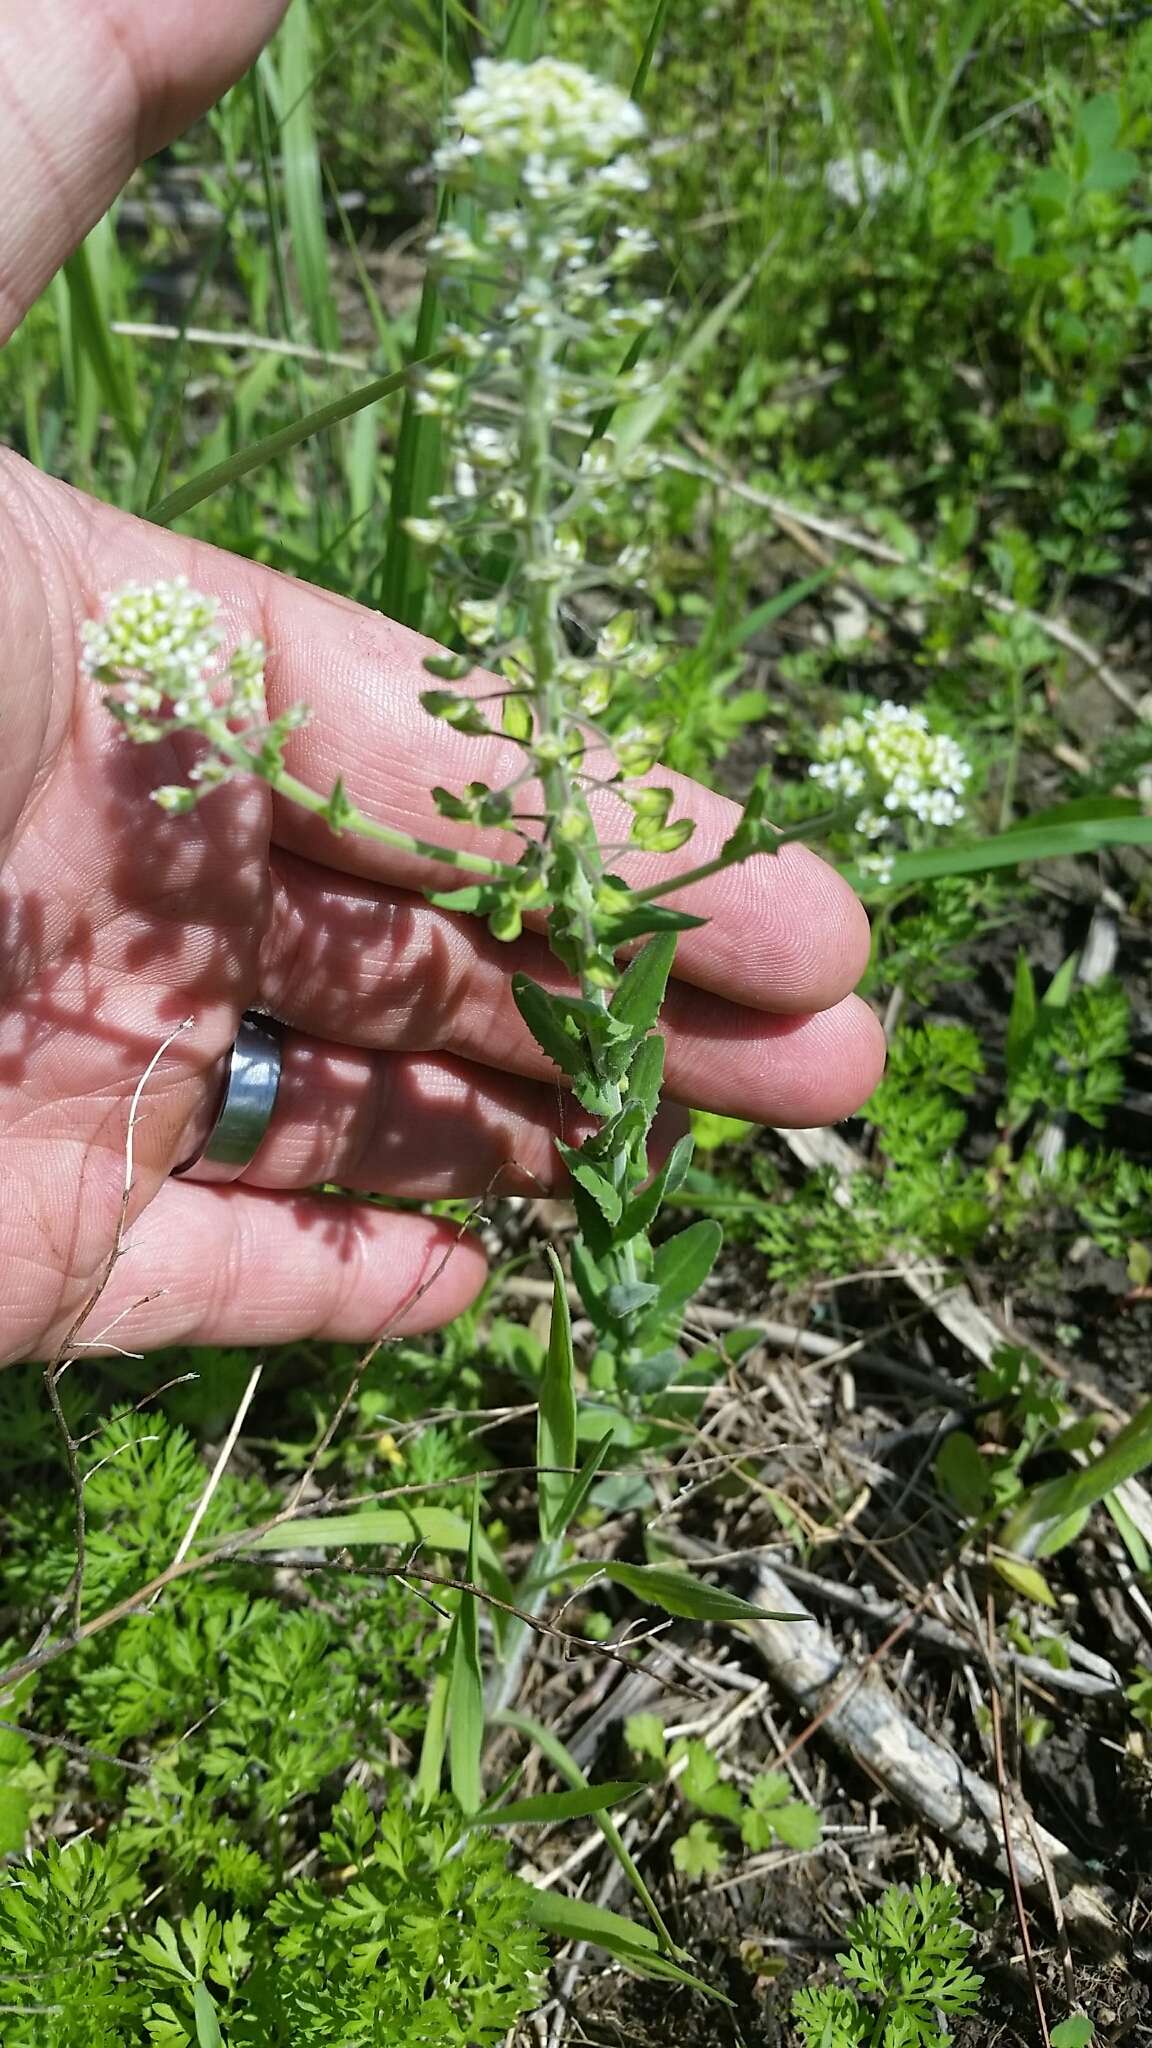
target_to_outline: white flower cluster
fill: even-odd
[[[902,814],[938,828],[955,824],[964,816],[964,794],[972,776],[972,765],[956,740],[931,728],[924,713],[887,700],[821,730],[809,776],[838,798],[867,800],[856,820],[857,828],[869,838],[879,838],[891,830]]]
[[[644,175],[638,166],[616,162],[644,133],[644,118],[632,100],[578,66],[549,57],[527,64],[482,59],[476,64],[473,84],[455,100],[452,111],[458,134],[435,153],[434,164],[444,174],[466,169],[472,159],[483,157],[488,165],[518,171],[532,196],[548,197],[559,173],[557,197],[564,197],[565,174],[615,166],[625,174],[621,190],[638,189],[633,180]]]
[[[887,191],[899,190],[907,181],[907,168],[902,162],[885,159],[874,148],[866,147],[854,156],[847,156],[830,161],[824,169],[824,186],[830,195],[844,204],[858,208],[881,197]]]
[[[214,709],[207,673],[221,648],[215,602],[192,589],[185,577],[149,584],[128,584],[107,599],[102,617],[86,621],[82,629],[83,664],[88,673],[105,684],[117,686],[119,707],[128,715],[148,717],[166,713],[166,722],[197,723]],[[257,678],[262,677],[263,650],[254,647]]]
[[[263,643],[251,637],[239,641],[225,664],[219,662],[223,639],[217,625],[217,602],[192,588],[184,577],[147,584],[128,584],[107,598],[102,614],[82,626],[82,659],[85,672],[103,688],[105,704],[136,742],[150,743],[178,732],[196,733],[208,742],[208,752],[189,770],[189,786],[165,786],[152,793],[162,808],[185,812],[206,792],[246,770],[257,748],[277,755],[285,736],[305,722],[307,714],[299,706],[268,722],[265,699]]]

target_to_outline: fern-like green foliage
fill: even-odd
[[[950,2037],[947,2021],[975,2011],[983,1981],[966,1961],[973,1934],[959,1919],[954,1888],[923,1877],[910,1891],[889,1887],[878,1905],[865,1908],[849,1928],[849,1950],[836,1959],[851,1988],[832,1986],[803,1989],[793,1997],[792,2012],[806,2048],[944,2048]]]
[[[177,2048],[222,2041],[238,2048],[489,2048],[536,1998],[544,1962],[540,1939],[522,1911],[522,1887],[506,1873],[503,1847],[489,1836],[462,1832],[460,1817],[447,1808],[415,1814],[397,1782],[377,1812],[360,1784],[348,1784],[311,1872],[278,1889],[262,1913],[218,1912],[201,1901],[173,1922],[161,1916],[144,1932],[137,1930],[148,1887],[141,1843],[117,1828],[104,1844],[82,1837],[63,1849],[56,1844],[11,1868],[0,1892],[0,2003],[6,2007],[4,2048],[128,2048],[142,2042]]]

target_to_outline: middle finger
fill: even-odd
[[[261,965],[261,998],[284,1022],[341,1044],[393,1051],[439,1051],[538,1082],[556,1082],[556,1070],[525,1028],[510,993],[512,973],[523,972],[547,987],[562,988],[564,980],[544,941],[528,934],[511,945],[494,940],[480,921],[437,909],[418,896],[334,873],[297,856],[276,852],[273,911]],[[852,1112],[877,1084],[883,1061],[883,1034],[867,1004],[851,996],[814,1015],[776,1015],[725,1000],[710,992],[673,980],[661,1022],[668,1038],[667,1083],[669,1096],[684,1103],[769,1124],[806,1126],[832,1122]]]

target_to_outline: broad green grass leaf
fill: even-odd
[[[548,1349],[539,1394],[537,1440],[539,1529],[541,1543],[553,1542],[565,1533],[559,1516],[569,1494],[577,1460],[575,1368],[569,1307],[563,1271],[552,1247],[547,1248],[553,1271],[553,1298]]]
[[[407,1548],[422,1542],[434,1549],[456,1553],[468,1551],[471,1526],[463,1516],[440,1506],[406,1506],[369,1509],[343,1515],[301,1518],[282,1523],[254,1538],[253,1549],[315,1548],[325,1549],[371,1545]],[[503,1576],[498,1557],[482,1530],[479,1534],[479,1556],[485,1565]]]
[[[642,53],[631,83],[631,96],[637,103],[642,99],[651,66],[656,52],[669,10],[670,0],[656,0],[656,4],[650,21]]]
[[[645,1945],[654,1948],[661,1946],[671,1953],[679,1952],[644,1880],[614,1821],[606,1811],[598,1810],[593,1813],[593,1818],[638,1898],[648,1914],[653,1927],[641,1929]],[[573,1790],[584,1791],[590,1790],[588,1779],[559,1738],[532,1717],[507,1710],[497,1717],[501,1724],[514,1728],[536,1746]]]
[[[200,472],[148,509],[148,519],[164,526],[236,481],[258,469],[275,463],[290,449],[346,419],[389,394],[407,387],[415,373],[444,358],[432,356],[375,379],[340,398],[328,402],[282,428]]]
[[[137,446],[139,430],[136,383],[131,362],[131,344],[112,330],[108,279],[115,248],[109,225],[104,221],[85,239],[65,262],[63,273],[70,311],[70,334],[75,357],[88,363],[103,401],[131,450]]]
[[[675,1568],[650,1565],[643,1566],[612,1561],[604,1565],[589,1567],[633,1593],[636,1598],[660,1607],[679,1618],[736,1623],[767,1619],[782,1620],[803,1617],[772,1613],[731,1593]]]
[[[428,1699],[427,1716],[414,1788],[417,1805],[430,1805],[439,1793],[446,1747],[451,1666],[451,1653],[455,1650],[450,1629],[446,1635],[444,1656],[432,1684]]]
[[[890,880],[897,887],[925,880],[1028,864],[1032,862],[1094,852],[1112,845],[1152,846],[1152,816],[1129,813],[1090,817],[1081,816],[1041,826],[1027,824],[977,842],[959,843],[922,852],[897,855],[891,863]],[[876,884],[857,867],[847,866],[842,871],[851,884],[865,893]]]
[[[1083,1470],[1043,1483],[1032,1490],[1006,1523],[1003,1542],[1010,1549],[1028,1548],[1027,1539],[1050,1524],[1094,1506],[1125,1481],[1134,1478],[1152,1463],[1152,1402],[1147,1402]]]
[[[613,1806],[622,1804],[647,1788],[643,1781],[610,1781],[601,1784],[518,1800],[502,1806],[484,1808],[473,1817],[473,1825],[490,1827],[535,1824],[555,1824],[595,1814]]]
[[[471,1814],[481,1806],[483,1798],[481,1760],[485,1721],[483,1679],[479,1640],[477,1595],[463,1591],[453,1625],[454,1642],[449,1689],[449,1771],[453,1795],[464,1814]],[[468,1577],[475,1584],[478,1564],[479,1508],[479,1484],[474,1493],[468,1560]]]
[[[523,1907],[527,1917],[554,1936],[569,1941],[586,1941],[602,1948],[639,1973],[686,1985],[721,2003],[732,2004],[725,1995],[673,1962],[660,1948],[651,1930],[607,1909],[551,1892],[527,1886]]]
[[[586,1500],[616,1438],[610,1426],[599,1438],[582,1468],[571,1482],[557,1512],[557,1522],[560,1529],[566,1531],[582,1511]],[[586,1417],[578,1411],[576,1421],[576,1443],[582,1440],[581,1423]],[[601,1421],[598,1426],[605,1427]]]
[[[279,130],[285,206],[293,256],[310,333],[319,349],[334,350],[339,346],[340,330],[331,284],[322,183],[313,114],[313,48],[310,0],[293,0],[269,55],[274,58],[279,86]]]

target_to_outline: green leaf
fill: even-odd
[[[215,2003],[203,1982],[197,1982],[193,1988],[193,2007],[198,2048],[226,2048],[220,2028]]]
[[[991,1560],[993,1568],[1002,1579],[1014,1590],[1030,1601],[1058,1609],[1059,1603],[1051,1587],[1037,1567],[1018,1558],[992,1553]]]
[[[407,1506],[370,1509],[342,1515],[304,1517],[283,1522],[253,1538],[252,1549],[316,1548],[325,1549],[374,1545],[405,1549],[421,1543],[445,1552],[464,1553],[469,1548],[470,1526],[463,1516],[440,1506]],[[488,1538],[481,1531],[478,1552],[487,1567],[503,1577],[499,1560]]]
[[[472,1825],[488,1827],[536,1824],[551,1825],[595,1814],[610,1807],[622,1804],[648,1788],[643,1781],[612,1781],[597,1785],[523,1799],[498,1807],[484,1808],[473,1817]]]
[[[801,1852],[813,1851],[819,1844],[822,1830],[820,1815],[813,1807],[800,1800],[792,1800],[772,1812],[771,1818],[778,1838],[785,1846]]]
[[[1083,2015],[1071,2015],[1051,2028],[1050,2033],[1051,2048],[1090,2048],[1095,2038],[1094,2024]]]
[[[1008,1548],[1020,1548],[1028,1535],[1045,1525],[1092,1507],[1125,1481],[1134,1478],[1152,1463],[1152,1401],[1142,1407],[1087,1467],[1033,1488],[1006,1525],[1003,1539]]]
[[[1053,976],[1043,996],[1041,1007],[1050,1011],[1060,1011],[1066,1009],[1074,991],[1079,963],[1079,953],[1073,953],[1064,960]]]
[[[645,1945],[678,1953],[653,1897],[613,1820],[606,1811],[599,1810],[592,1813],[596,1823],[636,1895],[649,1915],[653,1926],[637,1929]],[[534,1718],[507,1710],[497,1717],[501,1724],[516,1729],[535,1745],[574,1790],[589,1790],[589,1781],[560,1739]]]
[[[0,1784],[0,1856],[18,1855],[24,1847],[30,1808],[29,1798],[17,1785],[10,1783]]]
[[[264,61],[270,68],[274,54],[279,61],[279,133],[285,204],[292,252],[312,336],[319,348],[334,351],[339,347],[340,331],[329,272],[327,232],[322,199],[322,180],[313,113],[313,48],[309,0],[294,0]]]
[[[533,734],[532,698],[525,692],[512,692],[505,697],[502,708],[502,727],[507,736],[522,743],[531,741]]]
[[[714,1831],[705,1821],[697,1820],[673,1845],[672,1855],[675,1866],[685,1876],[695,1879],[718,1872],[724,1861],[724,1851]]]
[[[1065,818],[1064,822],[1037,826],[1026,820],[1020,827],[982,840],[897,856],[891,864],[891,884],[898,887],[921,881],[1074,855],[1087,854],[1112,845],[1152,845],[1152,816],[1126,814]],[[863,870],[850,866],[841,870],[852,885],[866,892],[874,884]]]
[[[65,261],[63,272],[70,308],[73,348],[89,362],[105,405],[113,416],[129,448],[135,450],[138,440],[138,419],[135,387],[130,372],[127,344],[111,331],[109,307],[104,303],[103,280],[94,266],[92,253],[99,251],[101,230],[94,230]]]
[[[610,1012],[614,1020],[626,1029],[620,1045],[609,1049],[605,1069],[615,1079],[626,1072],[635,1049],[657,1022],[674,960],[677,942],[676,931],[664,931],[652,938],[635,957],[624,973],[611,999]]]
[[[484,1692],[479,1640],[477,1596],[470,1591],[461,1593],[451,1632],[454,1638],[449,1691],[449,1770],[452,1793],[464,1814],[474,1813],[481,1805],[483,1800],[481,1758],[484,1730]],[[475,1583],[477,1568],[480,1494],[478,1480],[474,1489],[471,1534],[468,1555],[468,1576]]]
[[[585,1902],[528,1886],[524,1903],[525,1916],[551,1934],[567,1941],[586,1941],[604,1949],[638,1973],[685,1985],[716,2001],[731,2005],[733,2001],[671,1960],[669,1954],[661,1950],[651,1930],[606,1909]]]
[[[658,1247],[654,1255],[653,1276],[657,1291],[656,1303],[645,1324],[646,1331],[654,1328],[694,1296],[711,1270],[723,1242],[721,1228],[712,1218],[698,1220]]]
[[[732,1821],[738,1821],[741,1808],[740,1796],[735,1786],[722,1780],[717,1760],[702,1740],[692,1740],[686,1746],[686,1766],[678,1781],[681,1792],[685,1799],[705,1813]]]
[[[638,1104],[643,1110],[647,1125],[651,1124],[658,1106],[663,1079],[665,1052],[665,1040],[657,1034],[649,1034],[637,1048],[627,1075],[627,1103]]]
[[[608,1311],[614,1318],[623,1319],[656,1302],[658,1290],[652,1283],[641,1281],[626,1281],[609,1287],[606,1298]]]
[[[730,321],[751,288],[766,259],[766,253],[750,263],[742,276],[702,320],[667,369],[658,385],[633,402],[617,408],[613,424],[614,437],[621,459],[634,455],[656,430],[677,394],[684,375],[698,359],[709,351]]]
[[[617,1245],[627,1242],[646,1229],[654,1219],[667,1194],[674,1192],[682,1185],[691,1163],[695,1141],[690,1133],[677,1142],[664,1165],[622,1212],[612,1240]]]
[[[627,1717],[624,1724],[624,1738],[629,1750],[636,1756],[650,1759],[658,1765],[665,1764],[667,1750],[664,1724],[658,1715],[651,1713],[640,1713]]]
[[[351,416],[393,392],[406,388],[416,373],[444,360],[444,351],[392,373],[379,377],[338,399],[330,401],[274,433],[238,451],[195,476],[147,510],[152,523],[166,525],[227,486],[266,464],[274,463],[291,448]]]
[[[512,976],[511,993],[523,1020],[541,1048],[574,1082],[592,1078],[588,1048],[575,1032],[569,1011],[560,999],[553,996],[525,975],[517,973]]]
[[[623,1198],[611,1181],[587,1158],[579,1151],[556,1140],[556,1148],[564,1161],[573,1180],[589,1194],[607,1223],[614,1226],[619,1223],[623,1210]]]
[[[802,1619],[801,1615],[774,1614],[685,1572],[669,1567],[648,1565],[642,1566],[612,1561],[602,1566],[588,1566],[588,1572],[600,1572],[611,1581],[624,1587],[640,1600],[660,1607],[679,1618],[735,1623],[767,1619],[777,1620]]]
[[[987,1502],[989,1494],[989,1475],[983,1458],[975,1442],[966,1432],[958,1430],[950,1433],[941,1445],[934,1462],[934,1473],[937,1483],[963,1514],[975,1517],[980,1514]]]
[[[1031,1046],[1036,1027],[1037,1007],[1035,979],[1027,956],[1021,948],[1017,955],[1013,995],[1005,1041],[1005,1063],[1009,1083],[1014,1080],[1022,1065]]]
[[[577,1459],[575,1369],[570,1316],[563,1270],[551,1245],[547,1250],[553,1271],[553,1298],[548,1349],[539,1393],[537,1439],[539,1533],[542,1542],[551,1542],[565,1533],[559,1514],[569,1495]],[[547,1467],[570,1468],[549,1471]]]
[[[414,1788],[416,1801],[419,1806],[430,1805],[439,1794],[446,1748],[451,1671],[451,1659],[447,1652],[454,1648],[449,1631],[446,1648],[428,1694],[427,1716]]]
[[[557,1522],[561,1531],[568,1530],[582,1511],[594,1483],[606,1460],[615,1440],[614,1431],[610,1426],[596,1443],[580,1472],[574,1477],[557,1511]],[[581,1424],[587,1416],[577,1411],[577,1440],[582,1438]],[[602,1421],[597,1426],[604,1428]]]

